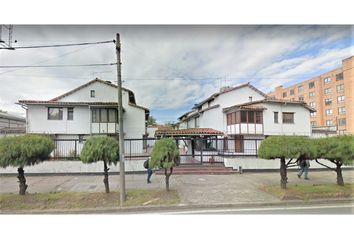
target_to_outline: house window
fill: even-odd
[[[310,112],[310,117],[316,117],[316,112]]]
[[[250,111],[248,113],[248,123],[255,123],[254,113],[256,112]]]
[[[326,109],[325,111],[326,115],[332,115],[333,113],[332,109]]]
[[[338,110],[338,114],[342,114],[346,113],[346,110],[344,106],[343,107],[339,107]]]
[[[111,108],[113,109],[108,109],[108,122],[110,123],[114,123],[118,122],[117,119],[117,109],[115,109]]]
[[[314,127],[316,126],[316,121],[311,121],[311,126]]]
[[[294,113],[287,112],[283,112],[282,117],[283,115],[283,123],[294,123]]]
[[[333,124],[332,120],[326,120],[326,126],[333,126]]]
[[[67,108],[67,120],[73,120],[74,108]]]
[[[294,95],[294,89],[291,89],[290,91],[290,95]]]
[[[233,112],[231,116],[231,124],[236,124],[236,112]]]
[[[91,90],[90,93],[91,98],[95,98],[95,90]]]
[[[278,112],[274,112],[274,123],[278,123]]]
[[[329,99],[325,99],[325,105],[331,105],[332,104],[332,100],[330,97]]]
[[[328,88],[324,89],[324,94],[330,94],[332,92],[331,88]]]
[[[104,109],[100,109],[100,122],[104,123],[108,122],[107,119],[108,121],[107,110],[108,109],[102,108]]]
[[[100,108],[94,108],[96,109],[92,109],[92,123],[108,123],[106,122],[113,123],[117,123],[118,116],[117,113],[117,109],[113,108],[104,108],[98,109]]]
[[[315,92],[310,92],[309,95],[310,98],[315,97]]]
[[[316,104],[315,102],[310,102],[309,105],[314,108],[315,108]]]
[[[309,89],[311,89],[315,87],[315,82],[310,82],[308,85]]]
[[[325,79],[324,77],[324,84],[327,84],[331,82],[331,78],[330,77],[326,77]]]
[[[340,103],[344,102],[345,98],[345,97],[343,94],[342,96],[338,96],[337,99],[338,103]]]
[[[228,113],[230,114],[227,114],[227,125],[231,125],[232,113]]]
[[[287,92],[283,92],[283,98],[287,97]]]
[[[344,84],[339,84],[341,85],[337,85],[336,88],[337,92],[341,92],[344,91]]]
[[[346,125],[346,118],[340,118],[342,119],[338,119],[338,124],[339,126],[343,126]]]
[[[249,102],[252,102],[252,96],[249,96]]]
[[[298,92],[302,92],[304,89],[302,85],[298,86]]]
[[[62,120],[63,118],[63,108],[60,108],[48,107],[48,120]]]
[[[241,111],[241,123],[247,123],[247,111]]]
[[[304,96],[299,96],[298,100],[299,98],[299,101],[304,101]]]
[[[256,114],[256,123],[262,123],[262,112],[257,111]]]
[[[343,80],[343,73],[340,73],[336,74],[336,80],[338,81]]]

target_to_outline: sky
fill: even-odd
[[[13,46],[25,46],[105,41],[115,39],[116,33],[120,33],[122,48],[122,73],[123,87],[130,89],[135,93],[137,104],[149,108],[151,114],[159,123],[176,122],[178,117],[191,110],[194,105],[216,92],[223,86],[232,86],[248,82],[267,94],[279,85],[288,86],[341,66],[341,61],[345,58],[354,55],[354,25],[205,25],[56,25],[14,25],[13,39],[18,41]],[[20,106],[15,104],[19,99],[40,100],[49,100],[91,80],[96,78],[115,82],[117,77],[116,66],[104,66],[100,67],[38,68],[0,68],[0,109],[23,116],[25,112]],[[112,63],[116,62],[115,47],[113,43],[108,44],[55,48],[0,50],[0,66],[9,65],[46,65]]]

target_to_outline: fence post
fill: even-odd
[[[258,151],[257,140],[256,138],[255,143],[256,157],[258,157]]]
[[[204,139],[202,139],[201,142],[201,149],[200,147],[201,151],[200,149],[201,159],[201,166],[203,163],[203,153]]]
[[[75,140],[75,145],[74,158],[78,157],[77,156],[77,141],[79,140]]]

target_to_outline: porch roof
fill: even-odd
[[[220,136],[224,135],[224,133],[220,131],[210,128],[190,128],[188,129],[164,129],[158,130],[155,132],[155,136],[207,136]]]

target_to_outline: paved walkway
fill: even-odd
[[[258,189],[263,185],[278,185],[280,181],[280,176],[278,172],[250,173],[246,172],[242,174],[226,175],[172,175],[170,181],[170,188],[178,191],[181,199],[181,204],[189,205],[220,204],[259,203],[276,203],[281,201],[277,198]],[[27,176],[28,192],[32,193],[37,192],[74,192],[78,191],[95,192],[104,192],[103,176],[81,175],[72,176],[72,174],[67,176]],[[146,175],[142,174],[126,175],[126,189],[132,189],[136,188],[143,189],[165,189],[164,175],[154,175],[152,178],[152,184],[146,184]],[[289,185],[296,184],[311,184],[336,183],[336,174],[332,171],[310,171],[309,175],[310,180],[297,179],[296,172],[288,172]],[[0,192],[18,192],[18,185],[16,176],[0,176]],[[109,177],[111,191],[119,191],[119,175],[114,175]],[[347,183],[354,183],[354,170],[343,171],[344,181]]]

